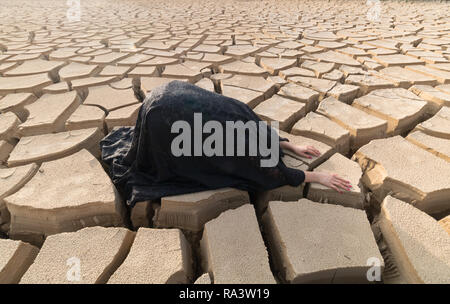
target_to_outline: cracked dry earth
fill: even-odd
[[[383,283],[450,283],[450,4],[430,1],[381,1],[378,21],[367,17],[372,8],[363,1],[81,1],[80,21],[68,21],[66,1],[0,1],[0,283],[349,283],[366,282],[380,271]],[[99,157],[99,141],[116,126],[134,125],[143,98],[156,87],[175,79],[190,82],[208,90],[238,99],[250,106],[262,119],[279,121],[281,134],[296,143],[314,145],[323,153],[319,158],[301,159],[286,155],[285,164],[302,170],[336,172],[351,181],[354,190],[340,195],[316,183],[251,194],[231,188],[163,198],[159,201],[140,202],[129,211],[112,184]],[[77,260],[81,276],[73,278],[67,275]]]

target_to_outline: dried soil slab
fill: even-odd
[[[29,244],[25,243],[21,241],[15,241],[7,239],[0,239],[0,284],[17,284],[20,280],[23,275],[32,263],[39,251],[39,249]]]
[[[88,227],[75,232],[63,233],[49,236],[46,240],[33,263],[22,278],[20,284],[97,284],[106,283],[110,276],[120,265],[125,258],[130,248],[134,238],[134,232],[123,228]],[[70,269],[77,258],[80,263],[80,276],[79,280],[75,277],[70,277]]]
[[[236,61],[219,66],[219,71],[222,73],[238,74],[242,75],[255,76],[261,76],[266,77],[269,73],[264,69],[258,66],[254,63],[239,60],[237,61]]]
[[[301,64],[301,68],[305,68],[310,70],[314,72],[314,77],[320,78],[324,74],[332,71],[336,65],[334,63],[320,62],[310,61],[306,61]]]
[[[227,48],[227,50],[224,54],[232,57],[237,59],[241,59],[254,54],[258,52],[260,49],[259,47],[255,47],[251,45],[232,45]]]
[[[312,112],[310,112],[303,118],[298,121],[293,127],[291,131],[292,135],[298,135],[316,140],[326,144],[332,147],[337,151],[345,155],[350,151],[350,132],[325,116]]]
[[[123,77],[131,68],[130,67],[122,66],[105,66],[99,74],[99,76],[119,76]]]
[[[217,218],[208,222],[205,226],[200,244],[203,261],[203,270],[211,274],[214,279],[214,284],[271,284],[276,282],[271,272],[269,264],[268,254],[261,235],[254,209],[249,203],[237,209],[226,211]]]
[[[96,56],[91,60],[90,59],[90,64],[97,64],[101,66],[109,65],[115,63],[124,59],[129,56],[129,54],[123,53],[113,52],[105,54]]]
[[[438,82],[433,78],[424,74],[415,72],[411,70],[400,67],[389,67],[379,70],[380,74],[383,75],[394,78],[395,79],[399,79],[408,83],[408,87],[411,85],[434,85]]]
[[[13,68],[18,66],[20,64],[16,62],[5,63],[1,63],[0,61],[0,75],[9,70],[13,69]]]
[[[339,65],[357,66],[358,68],[361,64],[356,60],[349,56],[339,53],[335,51],[327,51],[327,52],[315,54],[311,54],[310,56],[320,61],[321,62],[328,62],[335,63]]]
[[[179,64],[166,66],[162,74],[162,77],[173,78],[181,78],[188,79],[190,83],[194,83],[199,80],[203,77],[203,73],[211,72],[207,69],[210,65],[209,63],[188,61]]]
[[[323,41],[326,41],[330,43],[334,41],[341,39],[333,33],[332,32],[324,31],[313,31],[315,32],[310,32],[305,34],[305,36],[307,39]]]
[[[323,48],[321,48],[315,47],[311,45],[307,45],[303,47],[301,51],[306,53],[307,55],[306,54],[307,59],[314,60],[316,60],[316,58],[309,56],[311,54],[318,53],[323,51]],[[301,56],[304,58],[305,58],[305,56]],[[308,44],[310,44],[309,42]]]
[[[117,109],[112,111],[107,115],[105,120],[108,130],[111,131],[114,127],[119,126],[135,126],[140,109],[142,104],[138,103],[132,105]]]
[[[368,54],[375,56],[382,56],[397,55],[398,53],[398,51],[396,50],[392,50],[381,48],[375,48],[377,49],[367,50]],[[396,62],[395,59],[390,60],[393,62]]]
[[[437,85],[435,88],[445,93],[446,93],[450,94],[450,84],[444,84],[442,85]]]
[[[211,279],[208,273],[206,273],[202,275],[198,278],[197,279],[194,283],[195,284],[203,284],[201,285],[208,284],[212,284],[212,283]]]
[[[137,233],[129,254],[123,263],[111,277],[107,284],[183,284],[190,283],[193,275],[192,264],[191,249],[189,244],[181,231],[177,229],[158,229],[140,228]]]
[[[371,189],[377,201],[381,202],[388,194],[412,204],[417,208],[424,211],[429,214],[439,213],[450,209],[450,205],[448,198],[450,195],[450,163],[440,158],[435,156],[411,143],[399,136],[384,139],[374,140],[357,151],[353,157],[360,165],[363,169],[364,173],[362,181],[367,187]]]
[[[219,81],[219,86],[223,89],[224,86],[233,86],[251,90],[264,93],[265,100],[275,93],[275,84],[267,80],[263,77],[259,76],[235,75],[220,74],[221,76]],[[214,80],[214,76],[219,75],[219,74],[214,74],[216,75],[210,77]]]
[[[309,88],[292,83],[288,83],[282,87],[278,93],[280,96],[295,100],[305,104],[307,109],[305,109],[307,113],[313,111],[317,106],[320,93]]]
[[[149,60],[153,58],[154,57],[150,55],[140,54],[136,54],[122,60],[117,63],[118,66],[134,66],[142,62]]]
[[[14,148],[15,147],[6,141],[2,140],[0,140],[0,163],[4,162],[7,159],[11,152]]]
[[[422,73],[422,74],[430,76],[437,80],[440,83],[445,84],[450,83],[450,72],[434,69],[426,66],[420,65],[415,65],[411,66],[406,66],[404,67],[415,72]]]
[[[337,83],[332,89],[327,92],[327,96],[332,96],[339,100],[348,104],[351,104],[359,92],[359,87],[354,85],[344,84]]]
[[[297,76],[312,77],[316,77],[316,74],[311,70],[310,70],[303,68],[297,67],[294,67],[287,69],[279,72],[279,76],[283,78],[283,79],[287,79],[290,77]]]
[[[170,82],[176,80],[172,78],[151,77],[143,77],[139,80],[141,80],[141,87],[144,93],[147,94],[157,87],[164,85]],[[180,79],[176,79],[182,81],[186,81],[186,79],[182,80]]]
[[[64,129],[65,122],[81,103],[81,101],[76,91],[60,94],[46,94],[33,103],[24,107],[29,113],[27,120],[19,126],[19,134],[22,136],[30,136],[63,131]]]
[[[76,130],[51,134],[47,134],[27,137],[22,137],[12,152],[8,160],[8,167],[14,167],[35,162],[39,163],[64,157],[72,154],[82,149],[88,149],[95,157],[100,156],[99,142],[105,135],[97,128],[89,128],[91,129]]]
[[[379,55],[374,57],[375,60],[381,64],[386,67],[399,66],[411,65],[424,64],[424,62],[414,57],[401,54],[393,54],[389,55]]]
[[[397,41],[396,41],[376,40],[374,41],[367,41],[366,43],[372,46],[374,46],[383,49],[393,50],[397,50],[401,43]]]
[[[43,88],[53,83],[46,72],[42,74],[30,75],[26,76],[4,77],[0,77],[0,95],[4,95],[14,93],[32,93],[38,95],[40,95]]]
[[[215,67],[218,65],[227,63],[232,61],[235,60],[231,57],[218,54],[207,53],[203,53],[202,55],[201,62],[203,62],[213,64],[214,68]]]
[[[442,107],[438,113],[428,120],[421,123],[421,124],[417,125],[416,129],[421,131],[429,135],[446,139],[450,139],[450,107]]]
[[[100,68],[96,65],[91,65],[73,62],[66,66],[65,66],[59,70],[59,75],[61,80],[68,81],[92,76],[96,74],[100,71]]]
[[[294,77],[289,77],[288,81],[291,82],[310,88],[321,93],[321,99],[327,93],[336,85],[336,81],[329,80],[325,79],[320,79],[311,77],[293,76]]]
[[[370,75],[351,75],[346,78],[345,83],[348,84],[359,86],[359,96],[362,96],[374,90],[381,89],[394,88],[396,84],[391,81],[376,76]]]
[[[344,77],[343,73],[339,70],[335,69],[330,72],[322,75],[322,78],[325,79],[335,81],[339,83]]]
[[[14,193],[22,187],[26,183],[27,183],[36,172],[39,167],[35,164],[31,164],[27,165],[13,168],[0,168],[0,227],[4,225],[9,223],[10,219],[10,214],[5,205],[4,198]]]
[[[25,121],[29,114],[24,107],[29,104],[35,101],[37,98],[36,96],[30,93],[18,93],[14,94],[9,94],[2,98],[0,98],[0,113],[12,112],[16,114],[21,121]]]
[[[357,148],[367,143],[376,138],[382,138],[386,136],[387,122],[384,120],[368,114],[356,108],[341,102],[332,97],[328,97],[321,102],[318,108],[318,113],[322,114],[346,129],[350,132],[351,139],[350,142],[351,149]]]
[[[69,131],[71,130],[75,130],[93,128],[98,128],[103,131],[103,125],[105,117],[105,111],[96,106],[92,106],[81,104],[76,110],[67,120],[65,124],[65,129]]]
[[[412,143],[441,158],[449,162],[450,162],[450,139],[444,139],[432,136],[429,135],[420,131],[416,131],[409,134],[406,138],[408,140]]]
[[[0,140],[4,140],[10,142],[14,137],[15,139],[18,129],[18,127],[21,122],[17,116],[12,112],[5,112],[7,113],[0,114]]]
[[[74,90],[82,90],[90,87],[106,85],[116,81],[121,78],[120,77],[114,76],[110,76],[108,77],[90,77],[72,80],[71,82],[73,91]]]
[[[297,60],[295,59],[270,58],[269,58],[262,58],[260,62],[261,67],[262,67],[268,71],[271,75],[278,75],[278,73],[282,70],[284,70],[293,67],[297,65]]]
[[[203,227],[205,223],[215,218],[228,209],[233,209],[249,203],[249,197],[247,193],[243,191],[230,188],[212,190],[188,194],[165,197],[161,199],[161,208],[157,210],[154,219],[154,223],[155,227],[176,228],[193,231],[200,231]]]
[[[450,93],[446,93],[431,86],[427,85],[413,85],[409,90],[420,97],[427,101],[428,101],[430,110],[428,111],[433,114],[437,113],[443,105],[444,106],[450,107]]]
[[[307,165],[309,170],[310,170],[316,167],[327,159],[335,152],[333,148],[326,144],[316,140],[309,138],[301,136],[295,135],[290,134],[283,131],[279,131],[279,135],[283,138],[288,139],[290,143],[300,146],[313,146],[322,154],[319,156],[314,156],[310,159],[299,156],[290,151],[283,150],[284,153],[296,159],[300,160]]]
[[[351,56],[352,58],[356,58],[360,56],[367,56],[368,54],[363,50],[359,48],[351,47],[346,47],[344,48],[338,49],[337,52],[345,54]]]
[[[271,190],[259,192],[256,193],[254,201],[254,205],[257,215],[261,215],[266,211],[269,201],[296,201],[304,197],[304,188],[305,182],[295,187],[288,185],[282,186]],[[286,154],[282,159],[282,160],[285,165],[290,168],[304,171],[308,171],[309,166],[300,160],[292,157]]]
[[[222,93],[223,95],[240,101],[246,104],[251,108],[253,109],[254,108],[260,103],[264,100],[264,93],[257,91],[252,90],[239,87],[224,85],[222,88]]]
[[[372,71],[378,71],[382,69],[384,67],[380,64],[379,64],[372,59],[365,59],[364,62],[363,66],[367,69]],[[362,56],[361,58],[363,58]]]
[[[10,236],[15,239],[27,239],[36,243],[43,237],[63,232],[71,232],[85,227],[98,226],[118,226],[122,224],[123,206],[120,198],[109,177],[103,169],[101,164],[86,150],[82,150],[70,156],[57,160],[44,163],[30,181],[14,194],[4,199],[11,216]],[[47,221],[42,221],[43,217]]]
[[[450,236],[436,220],[430,216],[416,208],[400,200],[387,196],[383,202],[380,215],[380,220],[379,224],[384,238],[394,258],[400,276],[405,279],[407,283],[414,284],[426,283],[429,284],[450,284]]]
[[[140,87],[140,79],[139,81],[135,81],[137,80],[133,78],[122,78],[124,79],[114,82],[108,84],[110,87],[115,89],[122,90],[130,89],[136,87],[139,91]]]
[[[346,207],[350,207],[358,209],[363,209],[363,205],[364,197],[358,184],[362,175],[362,171],[359,164],[349,159],[338,153],[336,153],[327,160],[316,168],[313,170],[316,172],[334,173],[349,181],[352,187],[350,191],[345,191],[341,194],[332,189],[317,183],[311,183],[308,193],[307,198],[313,201],[339,205]]]
[[[291,283],[368,283],[366,275],[369,269],[368,260],[375,257],[380,260],[382,269],[384,266],[383,259],[379,251],[367,217],[365,211],[336,205],[315,203],[306,199],[302,199],[297,202],[270,202],[269,207],[263,218],[264,228],[268,235],[268,239],[275,267],[281,274],[284,281]]]
[[[167,65],[170,65],[178,63],[180,60],[176,58],[156,57],[149,60],[139,63],[138,66],[152,66],[163,67]]]
[[[145,201],[141,202],[137,202],[133,208],[131,209],[130,218],[132,224],[134,229],[137,229],[141,227],[150,227],[151,222],[154,215],[153,202],[151,201]]]
[[[287,84],[287,81],[282,78],[278,76],[270,76],[266,79],[270,82],[273,83],[276,89],[278,90],[283,86]]]
[[[279,122],[279,128],[284,131],[289,132],[295,122],[297,121],[306,114],[306,105],[302,103],[276,95],[274,95],[269,99],[264,101],[254,108],[255,113],[262,119],[268,121],[268,122],[275,121]]]
[[[52,84],[42,89],[42,93],[45,94],[56,94],[65,93],[70,91],[69,83],[65,82],[61,82],[53,84]]]
[[[41,54],[37,53],[33,54],[22,54],[22,52],[20,51],[13,52],[13,51],[10,53],[15,55],[11,57],[4,61],[7,62],[23,62],[25,61],[39,59],[40,56],[41,58]]]
[[[39,59],[33,60],[26,61],[17,67],[9,70],[3,74],[7,77],[14,76],[25,76],[44,73],[48,73],[52,79],[57,78],[57,73],[58,69],[65,65],[65,63],[56,61],[50,61]]]
[[[374,70],[370,70],[370,74],[375,76],[381,78],[385,79],[393,83],[394,83],[395,87],[403,88],[408,89],[412,84],[412,82],[408,80],[402,79],[404,78],[399,78],[380,73],[379,71]]]
[[[129,77],[133,77],[136,78],[141,77],[145,77],[158,76],[159,72],[157,68],[158,67],[150,66],[138,66],[134,68],[134,69],[127,73]]]
[[[342,73],[343,71],[344,76],[347,77],[351,75],[368,75],[369,73],[364,70],[360,67],[355,67],[343,65],[339,67],[339,69]],[[362,60],[361,58],[360,60]]]
[[[450,71],[450,63],[438,63],[434,64],[429,64],[428,67],[439,70]]]
[[[193,52],[210,53],[220,53],[222,49],[221,47],[215,45],[201,44],[200,44],[192,50]]]
[[[214,84],[210,79],[206,78],[202,78],[202,79],[196,82],[195,85],[201,88],[209,91],[215,93],[215,89]]]
[[[299,49],[305,46],[304,45],[304,44],[299,43],[295,41],[286,41],[277,45],[277,47],[287,49]]]
[[[89,92],[83,104],[86,105],[91,105],[98,106],[108,112],[124,107],[138,103],[139,101],[135,96],[133,89],[119,90],[115,89],[107,85],[92,87],[89,88]]]
[[[414,128],[426,115],[428,108],[427,102],[417,96],[411,92],[402,88],[396,88],[392,89],[386,89],[376,90],[366,95],[354,100],[352,106],[353,106],[369,114],[380,118],[387,121],[387,135],[396,135],[401,134]]]

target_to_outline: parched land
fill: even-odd
[[[335,283],[376,281],[387,283],[450,283],[450,3],[430,1],[286,1],[128,0],[106,1],[0,0],[0,283]],[[177,79],[244,102],[266,121],[279,121],[280,134],[296,144],[313,145],[323,154],[310,160],[286,155],[283,160],[289,167],[305,170],[337,173],[352,182],[353,189],[343,195],[315,183],[251,194],[229,188],[139,202],[131,211],[116,190],[100,157],[99,141],[116,126],[134,126],[143,98],[158,86]]]

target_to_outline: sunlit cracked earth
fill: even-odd
[[[380,281],[386,283],[450,283],[450,3],[429,1],[162,1],[50,1],[0,0],[0,283],[328,283]],[[288,166],[304,170],[336,172],[352,182],[353,190],[340,195],[318,184],[284,187],[252,195],[232,188],[163,198],[159,201],[139,203],[128,211],[101,163],[98,143],[113,127],[134,125],[142,101],[154,88],[175,79],[190,82],[205,89],[246,102],[264,121],[279,121],[281,134],[292,142],[316,146],[323,154],[310,160],[285,156],[284,161]]]

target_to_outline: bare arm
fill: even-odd
[[[317,172],[305,171],[305,183],[319,183],[327,187],[334,189],[340,193],[351,190],[352,186],[351,186],[350,182],[340,177],[336,174],[327,173],[323,172]],[[302,157],[305,157],[310,159],[314,156],[316,157],[322,155],[315,147],[311,146],[298,146],[293,144],[289,142],[284,141],[280,143],[280,148],[291,151]]]
[[[280,141],[280,147],[283,149],[291,151],[302,157],[308,158],[310,159],[314,156],[319,156],[322,154],[315,147],[311,146],[298,146],[286,141],[282,141],[281,143]]]
[[[352,187],[350,182],[340,177],[336,174],[334,174],[323,172],[318,172],[304,171],[305,175],[305,182],[310,183],[319,183],[325,186],[333,189],[340,193],[343,191],[350,191]]]

